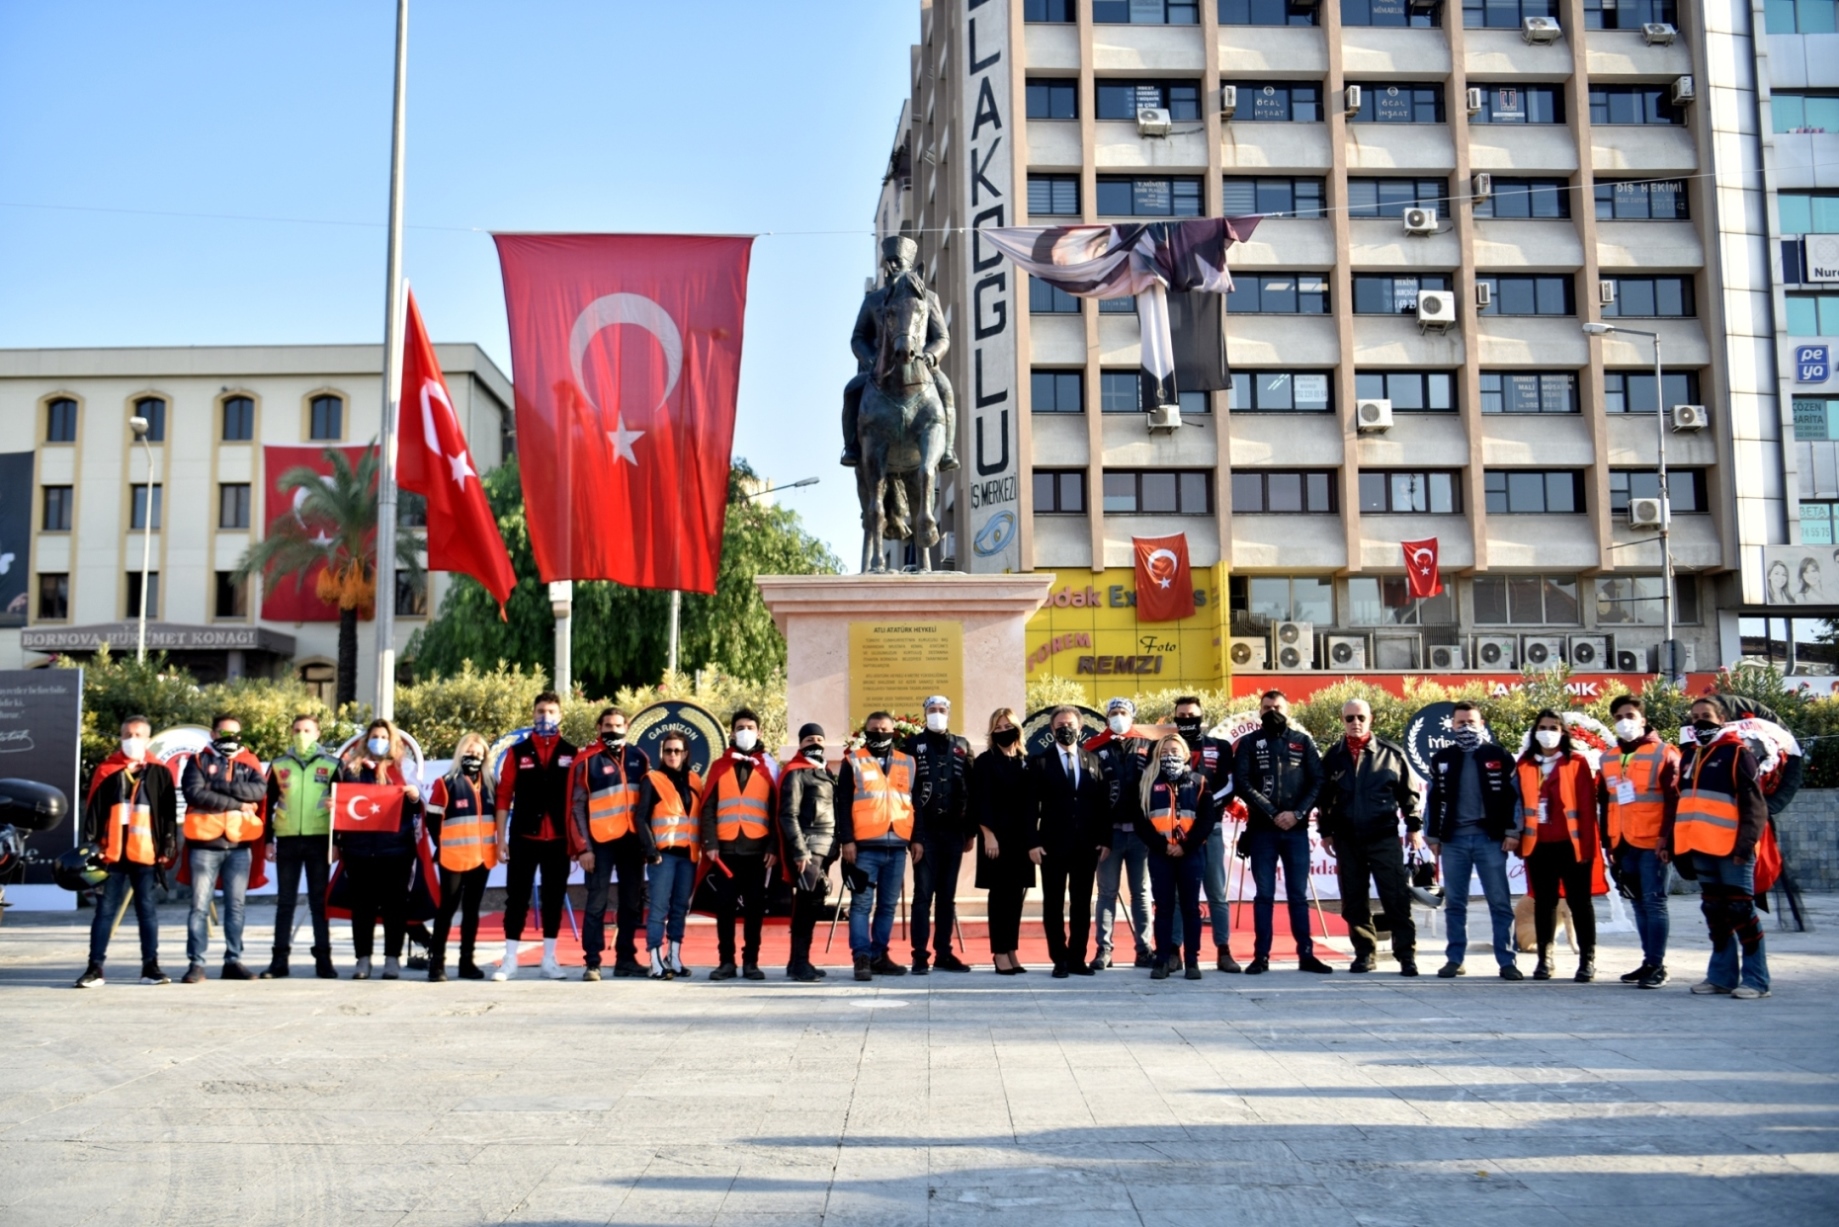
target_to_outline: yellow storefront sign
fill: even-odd
[[[1226,654],[1227,607],[1224,563],[1194,569],[1196,608],[1193,615],[1175,622],[1139,623],[1136,616],[1136,581],[1134,568],[1115,568],[1096,573],[1084,570],[1056,572],[1048,601],[1028,622],[1026,672],[1029,679],[1052,675],[1084,684],[1093,707],[1112,694],[1178,688],[1201,690],[1223,688],[1231,674]]]

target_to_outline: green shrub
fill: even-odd
[[[492,672],[480,672],[467,660],[457,675],[433,677],[396,690],[396,722],[419,741],[426,757],[438,759],[448,758],[461,733],[476,731],[492,740],[504,732],[529,725],[534,698],[550,686],[544,672],[499,663]]]

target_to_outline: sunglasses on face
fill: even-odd
[[[1344,723],[1355,723],[1364,722],[1369,718],[1363,715],[1354,714],[1343,716]]]
[[[666,748],[661,751],[662,754],[667,756],[672,755],[680,755],[685,753],[685,750],[678,748]]]

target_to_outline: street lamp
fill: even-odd
[[[150,422],[146,417],[135,415],[128,420],[135,439],[140,443],[145,454],[147,465],[146,495],[142,528],[143,550],[138,608],[137,663],[144,664],[146,655],[146,637],[150,566],[150,545],[153,526],[155,489],[154,478],[154,457],[149,443]]]
[[[1584,335],[1596,337],[1620,333],[1648,338],[1653,346],[1658,453],[1658,482],[1661,512],[1658,533],[1663,565],[1663,606],[1664,636],[1661,651],[1661,672],[1670,680],[1678,676],[1677,655],[1674,640],[1674,578],[1669,538],[1670,530],[1670,504],[1666,460],[1667,419],[1664,405],[1661,337],[1657,332],[1595,322],[1582,324]]]
[[[813,476],[783,485],[762,487],[762,489],[741,495],[743,500],[756,498],[764,495],[781,491],[813,486],[819,483],[820,477]]]

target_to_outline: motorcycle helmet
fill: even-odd
[[[51,863],[55,884],[65,889],[79,892],[99,885],[106,879],[107,871],[100,846],[93,842],[87,842],[62,854]]]

